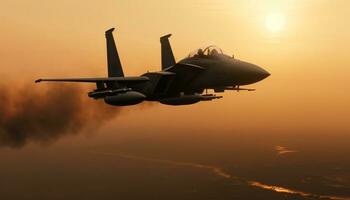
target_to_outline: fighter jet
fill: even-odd
[[[253,91],[255,89],[248,89],[242,88],[239,86],[252,84],[262,80],[270,75],[266,70],[256,65],[242,61],[231,56],[224,54],[220,48],[213,46],[198,49],[180,61],[176,62],[174,56],[169,40],[170,34],[160,37],[161,49],[161,71],[153,72],[148,72],[140,76],[124,76],[124,74],[113,35],[114,28],[105,31],[107,47],[107,55],[108,77],[96,78],[69,78],[39,79],[35,81],[36,83],[46,81],[69,82],[79,82],[92,83],[96,84],[96,89],[88,93],[88,96],[94,99],[103,99],[107,104],[117,106],[123,106],[134,105],[146,101],[157,101],[163,104],[170,105],[187,105],[197,103],[203,101],[208,101],[223,98],[215,94],[229,90],[234,90],[238,91],[243,90]],[[214,92],[209,94],[208,89]]]

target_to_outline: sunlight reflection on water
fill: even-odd
[[[230,174],[220,167],[216,166],[200,164],[199,163],[185,162],[163,159],[151,158],[138,156],[119,153],[106,152],[102,152],[90,151],[92,153],[96,153],[111,156],[116,156],[128,159],[142,160],[145,161],[161,163],[170,165],[181,166],[196,168],[205,169],[209,170],[215,174],[215,175],[223,178],[237,181],[238,180],[243,184],[247,184],[251,186],[280,193],[284,193],[302,196],[303,197],[326,198],[333,200],[350,200],[350,197],[343,197],[327,195],[319,195],[311,193],[295,190],[290,189],[279,186],[270,185],[255,181],[246,180],[242,178],[234,176]]]

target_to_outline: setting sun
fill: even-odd
[[[282,30],[284,28],[285,24],[285,18],[284,16],[280,14],[275,13],[267,16],[265,20],[265,24],[267,29],[272,32],[278,32]]]

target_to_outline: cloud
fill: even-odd
[[[0,147],[6,146],[16,148],[22,147],[29,142],[34,142],[43,144],[52,142],[61,137],[68,134],[77,134],[83,129],[94,129],[99,127],[105,122],[112,119],[120,113],[120,108],[109,106],[102,101],[95,101],[88,98],[84,89],[75,85],[61,85],[56,84],[36,85],[30,83],[18,86],[14,84],[0,85]]]

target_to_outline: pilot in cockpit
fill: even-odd
[[[217,56],[218,55],[218,51],[216,49],[212,49],[210,52],[210,55],[213,56]]]
[[[199,56],[203,56],[204,54],[203,50],[201,48],[199,49],[198,50],[197,55]]]

